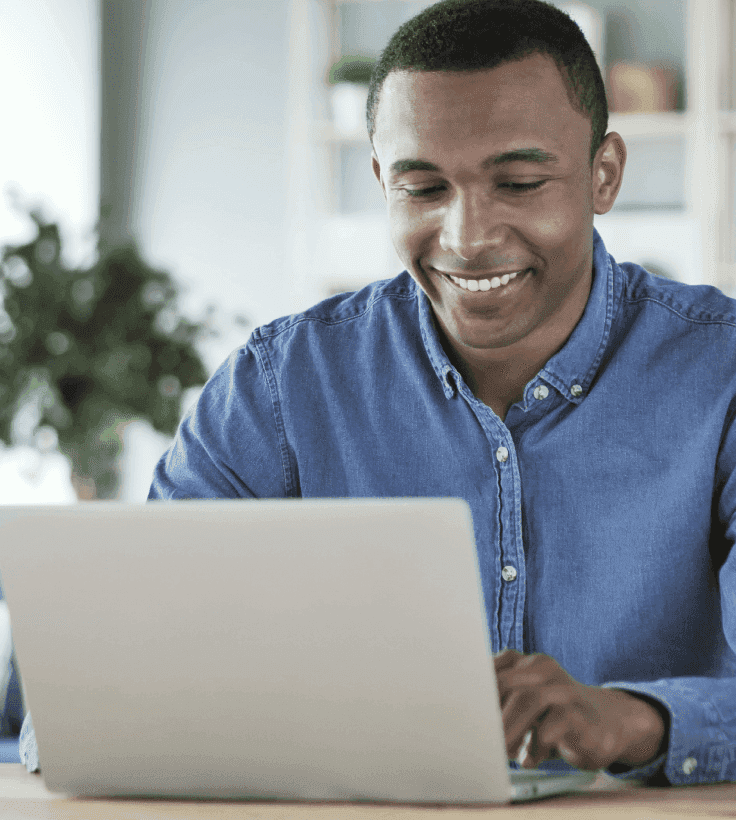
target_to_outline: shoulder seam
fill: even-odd
[[[415,298],[415,294],[410,292],[401,292],[379,293],[369,301],[364,310],[351,316],[332,319],[315,315],[309,315],[299,314],[295,317],[286,325],[268,333],[263,332],[264,328],[262,325],[258,330],[261,338],[273,338],[290,329],[304,322],[317,322],[321,324],[331,326],[340,324],[358,319],[365,315],[376,303],[385,298],[396,297],[403,300],[410,300]]]
[[[678,308],[652,296],[644,296],[637,298],[627,298],[626,301],[630,304],[634,304],[646,301],[652,302],[657,304],[668,310],[684,320],[699,324],[721,324],[736,327],[736,316],[731,320],[725,317],[711,317],[707,318],[690,316],[681,312]]]

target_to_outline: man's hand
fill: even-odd
[[[527,655],[508,649],[496,655],[494,661],[499,690],[508,757],[516,759],[528,733],[530,737],[525,754],[520,761],[523,767],[533,768],[546,759],[561,757],[576,768],[594,770],[606,768],[613,763],[634,767],[648,763],[660,755],[666,727],[660,712],[644,700],[619,690],[585,685],[575,680],[551,657],[541,654]]]

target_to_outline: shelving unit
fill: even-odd
[[[630,151],[622,189],[613,212],[594,221],[610,250],[619,261],[634,261],[692,284],[711,284],[736,297],[736,0],[649,0],[647,17],[639,0],[585,0],[605,18],[631,19],[649,28],[637,33],[639,42],[651,43],[657,32],[651,27],[674,20],[683,30],[667,29],[671,41],[685,44],[681,53],[668,55],[679,68],[684,88],[685,110],[656,113],[610,113],[608,130],[620,132]],[[378,53],[398,25],[430,4],[433,0],[291,0],[292,66],[289,182],[292,217],[290,238],[294,310],[300,310],[334,292],[355,289],[371,281],[396,275],[403,268],[391,246],[388,222],[378,184],[371,173],[369,142],[364,127],[349,135],[338,133],[331,122],[326,78],[329,68],[343,53]],[[382,21],[385,31],[372,30],[370,21]],[[345,25],[352,20],[357,30],[346,36]],[[341,41],[353,38],[344,52]],[[635,53],[627,59],[647,59]]]

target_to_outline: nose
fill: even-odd
[[[458,192],[445,211],[440,236],[440,247],[445,251],[451,251],[464,260],[470,261],[482,253],[502,245],[505,239],[506,228],[499,219],[492,202],[485,196],[481,194]]]

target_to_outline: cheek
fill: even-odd
[[[590,197],[581,196],[582,192],[571,195],[569,191],[564,195],[552,198],[540,203],[539,208],[527,214],[524,233],[530,243],[540,248],[557,249],[561,254],[574,253],[574,246],[579,244],[586,231],[582,229],[589,222],[592,226],[592,212],[589,201]]]
[[[406,263],[421,252],[432,232],[432,228],[424,221],[416,218],[406,207],[399,205],[389,206],[388,213],[391,237],[394,245],[402,260]]]

